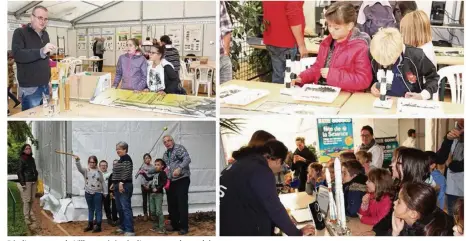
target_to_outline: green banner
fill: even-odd
[[[383,163],[383,167],[388,168],[391,163],[394,150],[399,146],[398,142],[395,135],[395,137],[389,137],[375,138],[377,144],[381,146],[383,149],[384,156]]]

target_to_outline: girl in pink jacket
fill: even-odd
[[[363,197],[361,206],[358,215],[360,218],[361,223],[372,225],[376,224],[384,217],[388,214],[392,206],[392,196],[393,198],[392,189],[393,181],[391,175],[389,171],[385,169],[376,168],[369,171],[368,176],[368,181],[366,182],[368,193]]]

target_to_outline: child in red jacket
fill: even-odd
[[[388,214],[392,206],[392,202],[391,199],[393,195],[391,191],[393,183],[391,175],[389,171],[385,169],[376,168],[369,171],[367,184],[366,182],[368,192],[363,198],[361,206],[358,215],[360,218],[361,223],[372,225],[376,224],[384,217]]]
[[[352,92],[363,91],[369,88],[372,81],[372,75],[369,54],[370,37],[367,33],[361,32],[355,26],[357,15],[356,11],[352,4],[347,2],[336,2],[331,5],[325,14],[325,17],[328,24],[330,35],[322,41],[316,61],[314,65],[300,74],[298,78],[292,81],[292,85],[317,84],[339,87],[343,90]]]

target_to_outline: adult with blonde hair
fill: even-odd
[[[400,25],[400,29],[404,44],[408,45],[422,49],[424,53],[432,62],[436,67],[437,63],[435,59],[434,47],[432,43],[432,33],[431,26],[429,18],[425,12],[421,10],[417,10],[407,13],[401,20]]]
[[[379,69],[390,70],[393,72],[393,81],[390,90],[387,91],[387,96],[402,97],[423,100],[431,99],[434,93],[438,92],[438,84],[439,76],[437,73],[435,65],[428,58],[421,49],[410,46],[403,43],[403,37],[397,28],[386,28],[380,30],[374,36],[370,45],[370,53],[372,58],[371,63],[374,81],[377,82],[377,73]],[[379,97],[381,93],[374,82],[371,88],[371,92],[374,96]]]

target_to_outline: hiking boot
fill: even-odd
[[[101,226],[102,225],[97,224],[93,230],[92,232],[94,233],[101,232],[102,231]]]
[[[115,234],[119,234],[120,235],[126,233],[121,229],[120,228],[115,231],[114,232]]]
[[[93,222],[89,222],[87,227],[83,229],[84,232],[88,232],[93,230]]]
[[[125,231],[124,236],[136,236],[134,232],[126,232]]]
[[[180,235],[185,235],[189,232],[186,230],[185,230],[181,229],[178,233]]]
[[[158,234],[167,234],[166,230],[164,229],[159,229],[158,232]]]
[[[107,219],[107,223],[112,226],[114,225],[114,223],[111,219]]]

